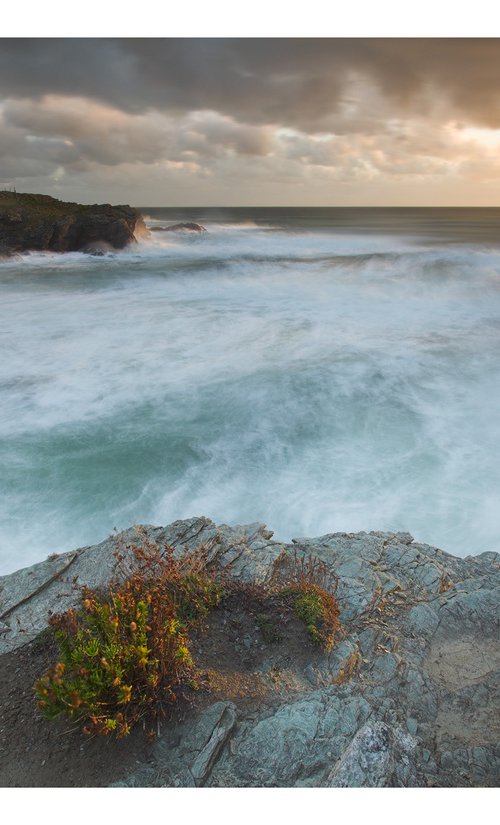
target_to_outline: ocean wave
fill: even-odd
[[[230,230],[213,228],[201,237],[177,236],[148,241],[112,256],[33,254],[1,265],[0,331],[5,356],[0,364],[2,415],[0,422],[0,568],[2,572],[43,558],[45,554],[97,541],[117,528],[143,521],[164,523],[199,513],[234,524],[265,519],[281,539],[341,530],[406,529],[423,540],[463,554],[496,548],[499,526],[500,472],[496,455],[499,438],[500,252],[479,244],[425,244],[401,237],[284,231],[232,225]]]

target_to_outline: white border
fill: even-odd
[[[154,0],[141,4],[134,0],[86,0],[80,3],[70,0],[22,0],[17,5],[7,1],[2,9],[1,37],[271,37],[493,37],[500,35],[500,13],[492,0],[477,0],[472,4],[464,4],[457,0],[420,0],[413,2],[390,0],[336,0],[300,0],[294,4],[280,0],[191,0],[184,3]]]

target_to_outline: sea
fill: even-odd
[[[344,531],[409,531],[416,539],[462,556],[500,549],[500,208],[141,208],[148,225],[157,227],[192,220],[205,225],[207,233],[159,232],[124,251],[103,255],[30,253],[0,263],[0,569],[1,575],[56,554],[103,540],[113,532],[140,523],[160,525],[203,514],[219,524],[266,523],[279,540]]]

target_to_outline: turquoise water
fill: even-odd
[[[143,210],[151,226],[184,219],[201,220],[209,231],[199,236],[155,233],[151,239],[121,253],[94,258],[81,254],[32,254],[0,265],[0,338],[3,356],[0,365],[0,574],[105,536],[138,521],[161,524],[198,514],[229,523],[265,521],[281,539],[344,530],[409,530],[415,537],[461,555],[499,548],[500,516],[499,408],[500,392],[500,210],[250,210]]]

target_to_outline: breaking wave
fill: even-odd
[[[161,523],[201,514],[230,523],[266,521],[279,538],[358,530],[408,530],[418,539],[464,555],[498,548],[500,481],[498,446],[500,439],[500,251],[490,244],[415,239],[410,234],[333,231],[324,227],[213,219],[203,236],[160,232],[126,252],[104,256],[32,254],[0,264],[0,328],[5,356],[0,364],[1,422],[0,572],[6,572],[59,552],[100,540],[114,529],[140,522]]]

